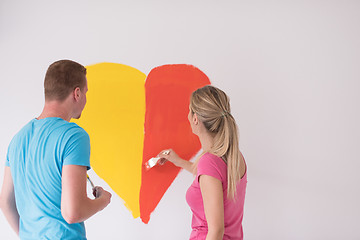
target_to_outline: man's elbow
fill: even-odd
[[[62,215],[64,219],[68,224],[72,224],[81,222],[81,215],[79,211],[77,210],[66,209],[62,208],[61,211]]]

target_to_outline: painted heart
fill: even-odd
[[[152,213],[168,188],[181,170],[170,163],[146,170],[144,163],[152,157],[156,156],[162,149],[173,148],[183,159],[191,159],[200,149],[200,144],[197,137],[193,135],[187,119],[190,96],[193,91],[200,87],[210,84],[208,77],[194,66],[182,64],[160,66],[152,69],[148,76],[136,69],[125,65],[112,63],[101,63],[87,66],[88,72],[87,76],[89,89],[87,96],[88,101],[81,118],[75,121],[89,133],[91,141],[91,164],[93,169],[124,201],[125,206],[131,211],[134,218],[140,217],[144,223],[148,223]]]

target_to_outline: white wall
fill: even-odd
[[[43,105],[43,78],[48,65],[56,60],[65,58],[75,60],[85,65],[106,61],[121,63],[137,68],[147,74],[153,67],[170,63],[186,63],[195,65],[205,72],[214,84],[227,92],[232,102],[232,110],[238,122],[241,135],[241,148],[248,163],[248,185],[245,208],[244,225],[245,239],[360,239],[359,221],[360,213],[360,163],[357,148],[360,142],[359,112],[360,94],[360,1],[214,1],[134,1],[38,1],[0,0],[0,108],[1,114],[0,161],[4,162],[8,143],[13,135],[28,121],[40,113]],[[138,219],[133,219],[116,195],[109,208],[86,222],[88,239],[187,239],[190,232],[191,213],[185,201],[185,192],[192,180],[192,175],[182,172],[169,189],[152,216],[149,224],[145,225]],[[2,239],[16,239],[2,214],[0,214],[0,230]],[[0,163],[0,172],[1,185],[4,165]],[[94,182],[101,184],[101,180],[95,177]]]

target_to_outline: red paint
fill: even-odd
[[[166,65],[155,68],[150,72],[146,80],[145,87],[146,99],[145,132],[143,156],[142,181],[140,193],[140,217],[144,223],[149,223],[150,215],[156,207],[164,194],[180,171],[180,168],[175,167],[172,163],[168,162],[162,166],[155,166],[147,171],[145,168],[144,163],[164,149],[171,148],[183,158],[189,160],[200,150],[200,143],[196,135],[192,133],[190,125],[187,118],[189,109],[189,104],[191,93],[195,90],[203,86],[210,84],[208,77],[198,69],[190,65],[181,64],[177,65]]]

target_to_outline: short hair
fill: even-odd
[[[86,84],[86,68],[82,65],[76,62],[69,60],[60,60],[53,63],[49,66],[45,76],[44,84],[45,100],[47,101],[51,100],[64,101],[74,89],[78,87],[82,90]]]

